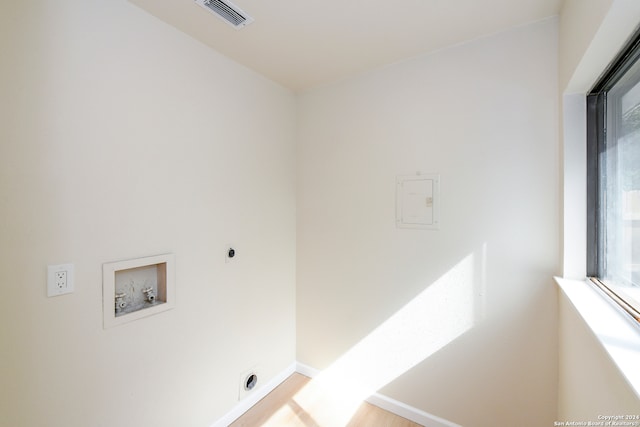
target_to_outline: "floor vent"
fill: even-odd
[[[232,3],[226,0],[225,1],[219,0],[195,0],[197,4],[217,15],[235,28],[241,28],[254,21],[252,18],[238,7]]]

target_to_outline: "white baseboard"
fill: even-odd
[[[421,410],[401,402],[378,393],[376,393],[365,400],[369,403],[409,420],[427,427],[462,427],[459,425]],[[317,375],[320,371],[307,365],[297,362],[295,371],[311,378]]]
[[[307,365],[303,364],[299,362],[295,362],[295,370],[296,372],[301,374],[310,378],[312,378],[316,376],[320,373],[320,371]]]
[[[365,400],[371,404],[381,408],[387,411],[426,427],[463,427],[459,425],[416,408],[378,393],[376,393]]]
[[[297,364],[293,363],[288,367],[273,378],[267,383],[263,385],[238,403],[225,415],[213,424],[210,427],[227,427],[245,413],[259,401],[272,391],[292,374],[296,372]]]
[[[270,381],[236,404],[227,414],[210,426],[213,427],[227,427],[245,413],[259,401],[272,391],[292,374],[296,372],[311,378],[319,374],[320,371],[307,365],[297,362],[295,362],[277,375]],[[426,427],[462,427],[454,423],[423,411],[378,393],[376,393],[365,400],[369,403],[390,412]]]

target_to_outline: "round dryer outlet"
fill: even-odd
[[[256,368],[250,370],[243,373],[240,378],[239,391],[239,401],[245,397],[253,391],[256,390],[260,382],[260,375]]]
[[[252,373],[245,379],[244,384],[244,388],[247,392],[248,391],[252,390],[256,385],[258,381],[258,376],[254,373]]]

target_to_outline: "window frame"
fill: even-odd
[[[603,210],[601,209],[602,199],[600,192],[600,181],[602,166],[600,162],[607,134],[607,96],[609,92],[640,58],[640,26],[634,32],[586,96],[587,134],[587,160],[586,164],[587,174],[587,221],[586,239],[587,243],[586,264],[588,278],[628,314],[640,323],[640,309],[629,302],[612,287],[599,278],[604,257],[604,233],[599,223]]]

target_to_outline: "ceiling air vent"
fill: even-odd
[[[236,28],[241,28],[252,22],[254,20],[238,7],[229,1],[215,0],[195,0],[197,4],[215,14]]]

